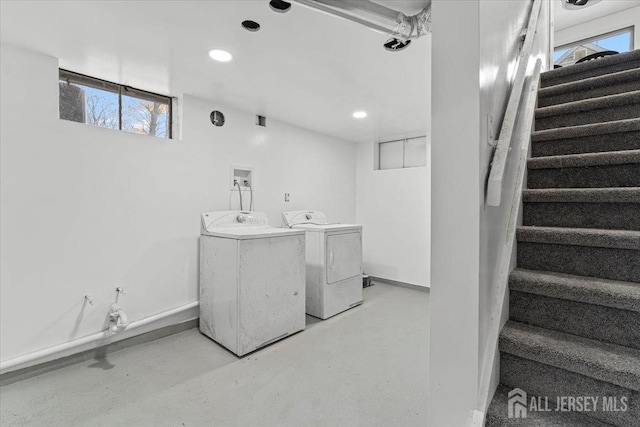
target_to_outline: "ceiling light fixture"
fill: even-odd
[[[231,61],[233,57],[232,56],[229,52],[222,50],[218,49],[214,49],[209,51],[209,56],[213,59],[220,62],[227,62]]]
[[[288,1],[276,0],[271,0],[269,4],[270,8],[275,12],[279,13],[283,13],[288,12],[291,8],[291,3],[287,2]]]
[[[246,20],[241,23],[241,26],[246,30],[252,32],[256,32],[260,30],[260,24],[254,21],[250,20]]]
[[[357,119],[362,119],[367,117],[367,113],[364,111],[356,111],[353,113],[353,117]]]
[[[566,9],[570,10],[583,9],[587,7],[592,6],[597,3],[601,1],[602,0],[561,0],[563,8]]]

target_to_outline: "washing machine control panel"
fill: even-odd
[[[201,221],[202,229],[205,230],[211,231],[212,228],[223,227],[254,226],[269,226],[269,221],[265,214],[260,212],[234,211],[222,211],[218,212],[213,212],[203,213],[201,216]]]
[[[252,225],[268,225],[268,221],[266,217],[258,215],[251,213],[239,213],[236,217],[236,222],[241,224]]]

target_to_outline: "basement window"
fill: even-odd
[[[395,169],[426,166],[426,136],[416,137],[377,143],[377,156],[376,169],[380,170]]]
[[[559,66],[565,66],[574,64],[581,59],[587,56],[609,51],[620,53],[628,52],[634,49],[633,42],[633,38],[634,27],[627,28],[611,32],[558,47],[554,50],[554,65]]]
[[[60,69],[59,74],[59,113],[61,119],[84,123],[94,126],[125,131],[162,138],[170,139],[172,127],[172,97],[157,94],[106,81],[92,77]]]

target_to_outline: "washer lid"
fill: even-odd
[[[242,240],[264,238],[270,238],[292,236],[305,234],[305,230],[299,230],[268,227],[233,227],[217,228],[207,231],[203,231],[201,235],[225,238]]]
[[[362,232],[362,225],[348,224],[296,224],[290,227],[293,229],[304,230],[308,232],[344,232],[353,231]]]
[[[201,214],[201,235],[240,239],[250,239],[268,237],[274,237],[288,235],[302,234],[304,231],[275,228],[271,227],[265,214],[260,212],[236,211],[220,211],[216,212],[210,212]]]

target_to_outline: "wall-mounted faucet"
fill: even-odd
[[[109,316],[111,320],[109,329],[113,332],[119,332],[124,331],[129,324],[128,318],[126,314],[121,307],[117,303],[113,303],[110,308]]]

